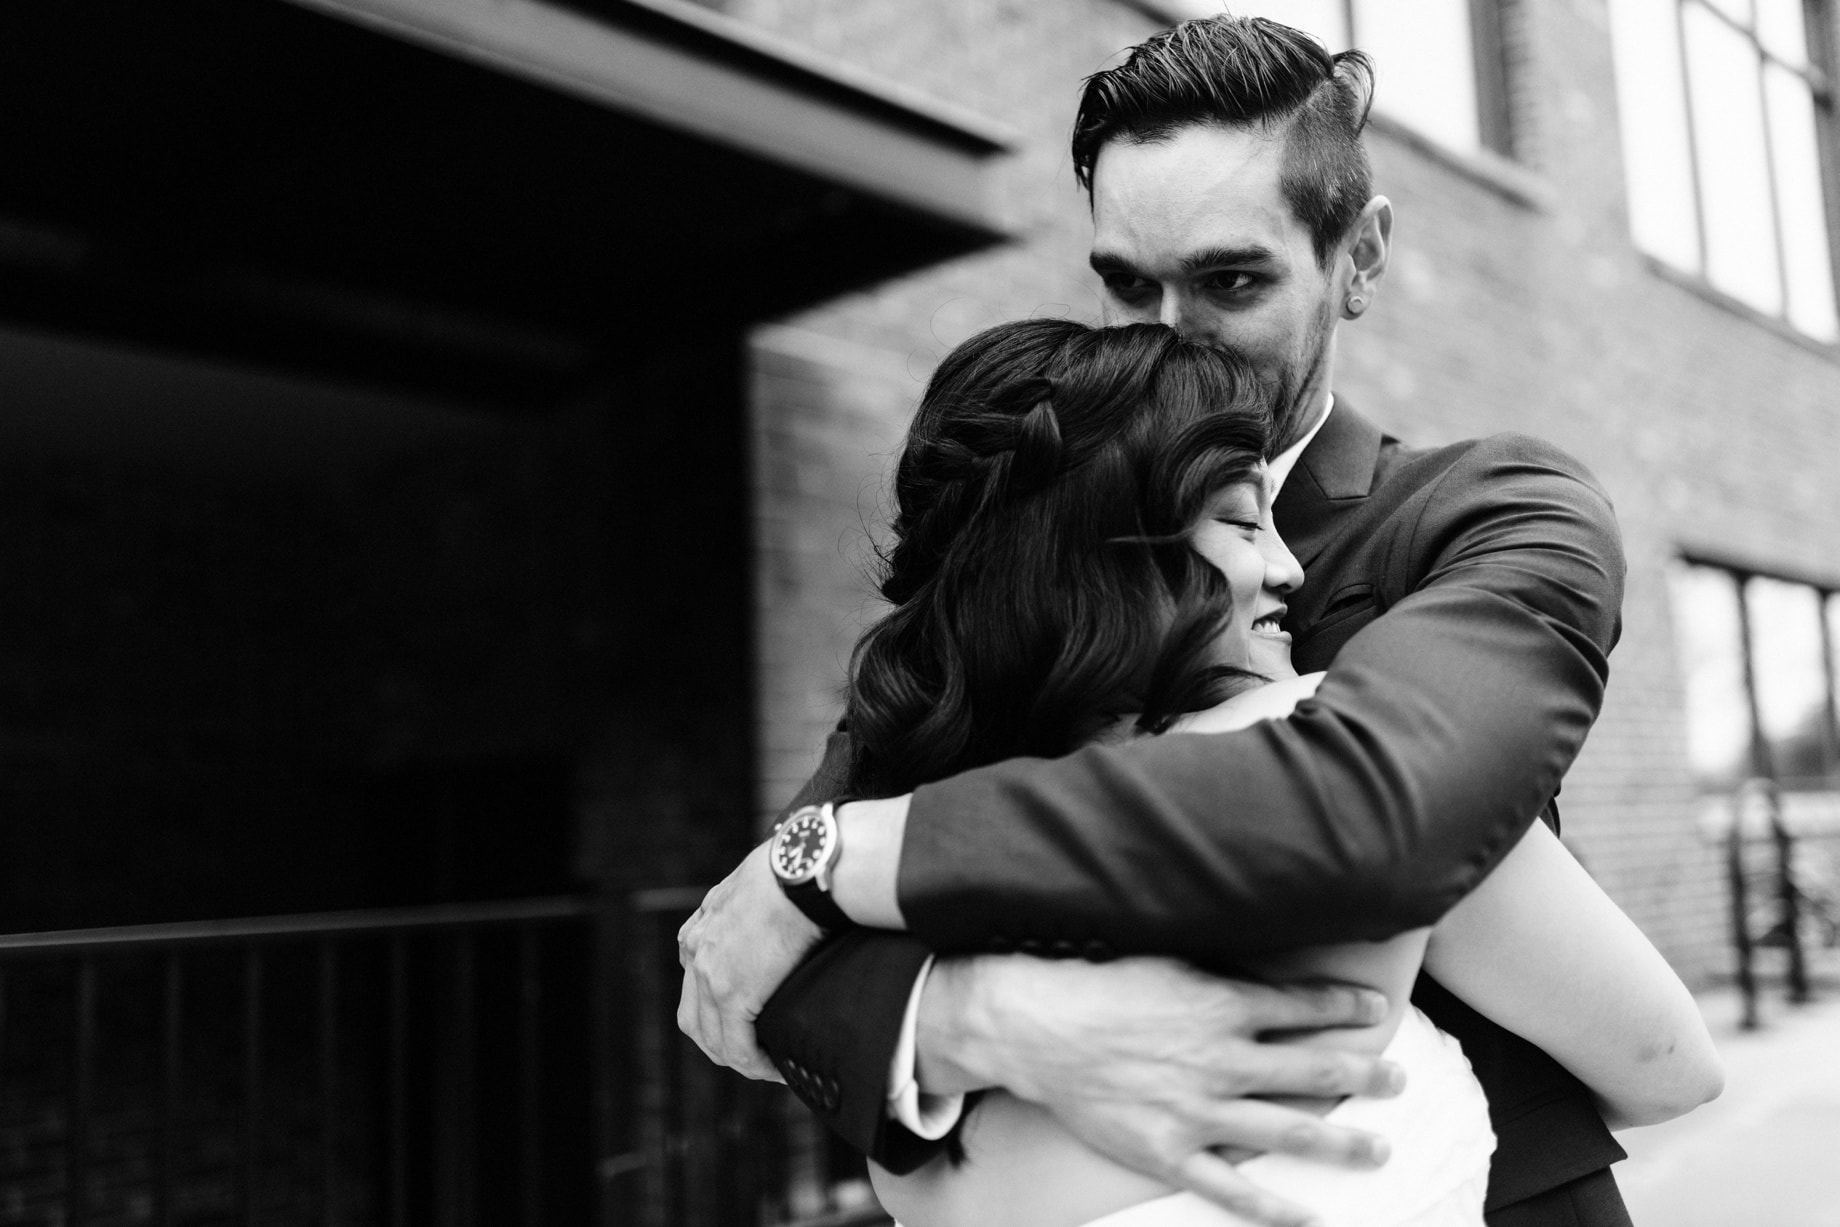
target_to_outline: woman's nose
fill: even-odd
[[[1284,594],[1292,593],[1302,586],[1304,579],[1303,569],[1283,539],[1275,530],[1260,534],[1261,548],[1265,563],[1265,587]]]

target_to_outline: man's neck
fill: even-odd
[[[1295,438],[1284,448],[1272,456],[1269,466],[1269,473],[1274,489],[1274,495],[1281,490],[1308,444],[1326,421],[1333,407],[1334,399],[1331,394],[1326,396],[1320,409],[1313,414],[1308,428],[1296,434]]]
[[[1288,437],[1283,440],[1279,452],[1287,451],[1314,434],[1328,414],[1334,398],[1332,392],[1325,390],[1318,396],[1313,396],[1311,405],[1298,416],[1287,432]]]

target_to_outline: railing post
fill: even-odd
[[[1768,788],[1770,829],[1776,857],[1779,923],[1787,949],[1789,1001],[1804,1004],[1809,998],[1809,986],[1801,941],[1799,897],[1793,870],[1794,840],[1783,818],[1780,788],[1772,782]]]
[[[668,1082],[674,1066],[658,1016],[661,978],[652,953],[656,915],[642,906],[635,907],[626,955],[632,992],[635,1034],[634,1105],[636,1119],[635,1149],[645,1161],[640,1172],[636,1227],[670,1227],[674,1171],[672,1099]]]
[[[1726,858],[1737,981],[1741,997],[1742,1010],[1740,1025],[1743,1030],[1755,1030],[1759,1025],[1756,985],[1753,964],[1753,948],[1748,919],[1748,887],[1746,879],[1744,851],[1746,819],[1745,785],[1733,794],[1731,822],[1726,836]]]
[[[452,1191],[456,1227],[476,1227],[479,1184],[475,1152],[477,1143],[477,1080],[476,955],[474,930],[462,929],[455,934],[454,993],[455,1055],[454,1086],[456,1112],[453,1135]]]
[[[337,949],[330,938],[319,942],[319,1078],[322,1151],[320,1169],[320,1221],[323,1227],[334,1227],[336,1216],[338,1111],[337,1100]]]
[[[156,1187],[156,1221],[163,1227],[172,1227],[175,1220],[173,1190],[175,1175],[179,1088],[181,1083],[182,1041],[182,993],[183,987],[180,951],[173,949],[168,951],[164,960],[163,1004],[163,1054],[159,1177]]]
[[[541,989],[538,930],[528,923],[519,930],[518,969],[520,987],[518,997],[520,1132],[521,1149],[519,1163],[521,1227],[542,1227],[542,1206],[541,1035]]]
[[[632,1227],[640,1221],[635,1188],[642,1175],[642,1161],[634,1146],[632,1117],[637,1099],[629,1090],[628,1077],[632,1064],[629,1046],[635,1019],[628,993],[619,989],[628,982],[627,948],[634,919],[625,896],[604,884],[597,894],[590,950],[590,984],[592,1023],[590,1042],[594,1076],[593,1105],[596,1173],[594,1210],[597,1227]]]
[[[389,1221],[392,1227],[407,1227],[407,1096],[406,1047],[408,998],[406,937],[400,932],[391,935],[390,952],[388,1091],[389,1175],[388,1179]]]
[[[89,1194],[88,1183],[90,1116],[93,1102],[96,988],[96,970],[93,956],[85,955],[78,960],[76,974],[73,1080],[68,1127],[68,1154],[67,1163],[68,1199],[66,1223],[71,1227],[82,1227],[89,1222]]]
[[[244,1081],[245,1100],[243,1190],[245,1227],[258,1227],[259,1162],[261,1122],[262,1072],[262,1049],[261,1045],[263,957],[259,946],[252,941],[247,947],[245,956]]]

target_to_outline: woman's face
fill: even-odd
[[[1294,676],[1290,658],[1290,637],[1278,625],[1286,612],[1285,598],[1302,584],[1304,572],[1275,529],[1270,514],[1269,478],[1262,463],[1250,479],[1221,488],[1211,499],[1190,536],[1194,550],[1224,575],[1232,593],[1232,615],[1219,640],[1219,663],[1243,667],[1272,678]]]

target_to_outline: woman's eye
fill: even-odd
[[[1246,520],[1227,517],[1217,517],[1217,522],[1253,533],[1258,532],[1262,526],[1259,520]]]

